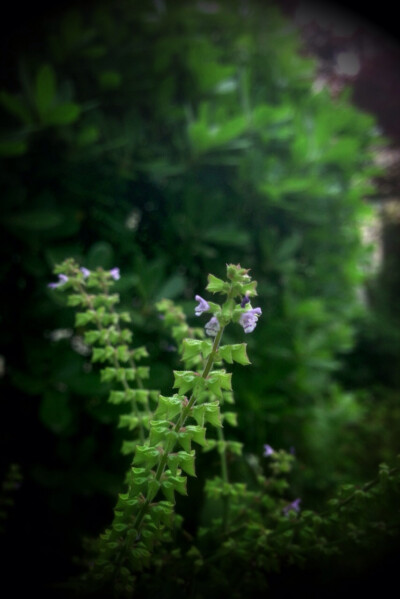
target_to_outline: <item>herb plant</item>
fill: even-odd
[[[110,387],[109,401],[122,407],[118,425],[129,430],[122,447],[122,454],[134,454],[126,476],[125,490],[119,493],[111,524],[99,538],[89,543],[84,573],[72,585],[78,592],[105,596],[144,597],[163,592],[163,596],[207,597],[211,587],[216,595],[239,597],[267,589],[269,573],[285,564],[303,564],[316,555],[330,557],[339,553],[343,546],[359,543],[366,545],[383,532],[393,534],[399,527],[399,517],[382,509],[400,494],[399,468],[382,465],[378,477],[361,488],[345,484],[323,512],[303,509],[301,497],[291,497],[288,477],[295,461],[294,455],[264,443],[263,459],[269,464],[267,476],[258,457],[244,453],[242,443],[229,438],[225,430],[237,424],[232,386],[232,373],[226,369],[234,363],[249,366],[246,343],[222,344],[225,329],[238,324],[246,335],[254,332],[263,309],[253,306],[257,283],[241,265],[227,264],[226,281],[209,274],[206,291],[224,298],[220,304],[196,295],[195,317],[209,316],[204,328],[189,326],[183,311],[170,300],[159,301],[157,308],[181,355],[183,369],[174,371],[173,391],[168,397],[145,387],[150,367],[137,364],[150,356],[144,347],[131,347],[132,333],[124,324],[130,322],[130,313],[117,310],[119,295],[111,292],[112,283],[120,278],[119,269],[89,271],[70,259],[55,268],[59,280],[48,287],[68,292],[68,305],[77,308],[76,327],[85,327],[84,340],[92,349],[92,361],[101,363],[101,380]],[[213,514],[192,533],[186,531],[174,494],[191,495],[187,476],[196,477],[196,458],[200,452],[218,451],[221,475],[204,477],[204,501],[214,505]],[[233,479],[229,464],[232,455],[248,465],[253,478],[246,481]]]

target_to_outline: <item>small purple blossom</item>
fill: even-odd
[[[285,506],[282,511],[285,516],[287,516],[291,510],[298,512],[300,511],[300,506],[301,498],[297,498],[292,502]]]
[[[84,267],[81,267],[80,270],[82,272],[83,276],[85,279],[89,277],[90,275],[90,270]]]
[[[58,282],[49,283],[48,286],[48,287],[52,289],[57,288],[63,285],[68,281],[68,277],[67,276],[63,274],[59,274],[58,276],[59,280]]]
[[[240,318],[239,321],[243,328],[245,333],[251,333],[255,329],[259,315],[263,314],[262,313],[261,308],[257,307],[258,308],[251,309],[243,313]]]
[[[263,456],[266,457],[268,457],[275,453],[273,448],[269,445],[268,444],[264,444],[264,452]]]
[[[248,295],[246,293],[242,299],[240,306],[243,308],[247,305],[246,304],[250,302],[250,299]]]
[[[208,302],[198,295],[196,295],[195,298],[196,301],[200,303],[195,308],[195,316],[199,316],[204,312],[208,311],[210,308]]]
[[[120,269],[117,267],[116,267],[112,269],[111,268],[110,273],[111,277],[115,280],[119,280],[120,278]]]
[[[208,336],[215,337],[220,329],[220,325],[218,320],[215,316],[210,319],[210,320],[205,326],[205,331]]]

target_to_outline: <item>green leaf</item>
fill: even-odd
[[[205,452],[211,451],[217,447],[217,440],[215,439],[208,439],[207,442],[206,446],[204,447],[202,451]]]
[[[189,425],[185,427],[187,432],[193,440],[197,443],[202,446],[206,446],[207,442],[205,437],[206,431],[207,430],[203,427],[198,425]],[[190,452],[190,448],[188,451],[186,448],[186,451]]]
[[[178,454],[179,459],[179,463],[181,467],[185,472],[191,476],[196,476],[195,471],[195,454],[194,450],[189,453],[181,450]]]
[[[173,513],[173,506],[172,502],[159,501],[156,505],[152,505],[150,509],[150,513],[152,517],[156,524],[164,523],[168,526],[170,525],[172,513]]]
[[[188,391],[194,389],[199,383],[199,379],[201,378],[199,374],[192,371],[174,371],[174,375],[175,379],[173,387],[178,389],[179,395],[184,395]]]
[[[124,455],[129,455],[134,453],[137,445],[137,442],[133,441],[123,441],[123,443],[121,449],[121,453]]]
[[[136,376],[136,370],[133,368],[122,368],[122,367],[116,369],[116,377],[119,382],[124,383],[124,381],[131,381],[135,380]]]
[[[233,362],[232,355],[232,348],[229,344],[225,346],[220,346],[218,350],[218,356],[226,362],[230,364],[234,363]]]
[[[205,119],[203,114],[203,119],[189,124],[188,131],[189,138],[195,151],[200,152],[206,152],[216,148],[220,148],[224,146],[229,146],[230,142],[242,141],[237,139],[246,129],[248,121],[246,115],[241,115],[231,118],[230,120],[224,119],[223,124],[211,125]]]
[[[232,426],[237,426],[237,414],[233,412],[224,412],[223,414],[223,418],[224,422],[225,420]]]
[[[173,504],[175,504],[175,491],[173,483],[169,480],[164,480],[161,485],[161,489],[163,493],[167,499],[169,501]]]
[[[72,294],[68,296],[67,303],[68,306],[74,307],[85,303],[85,298],[78,294]]]
[[[198,425],[202,426],[204,425],[205,413],[205,408],[204,403],[200,405],[194,406],[191,411],[191,417],[193,417],[196,421]]]
[[[124,402],[128,402],[129,400],[125,391],[117,391],[113,390],[111,392],[108,400],[110,403],[118,405]]]
[[[185,451],[189,453],[191,450],[191,440],[192,436],[190,432],[190,431],[185,430],[183,431],[178,432],[178,442]]]
[[[129,398],[133,400],[144,405],[146,405],[150,394],[149,390],[141,389],[138,389],[134,390],[129,390],[128,393]]]
[[[232,352],[232,357],[234,361],[243,365],[247,365],[251,363],[250,362],[247,355],[247,351],[246,350],[247,346],[246,342],[241,344],[236,344],[231,346]]]
[[[234,441],[227,441],[227,444],[226,442],[227,447],[231,452],[240,456],[242,455],[242,453],[243,443],[238,442]]]
[[[75,318],[75,327],[80,328],[78,327],[84,326],[89,323],[96,319],[96,314],[92,311],[85,311],[87,312],[82,312],[76,313]]]
[[[114,368],[108,367],[101,370],[101,381],[104,382],[109,382],[113,381],[116,377],[118,371]]]
[[[154,414],[154,418],[159,419],[172,420],[174,416],[180,413],[182,409],[182,398],[174,397],[165,397],[161,395],[159,397],[159,402],[155,413]]]
[[[144,346],[143,346],[135,348],[132,352],[132,355],[134,360],[139,360],[143,358],[149,357],[149,354],[147,350]],[[125,332],[129,333],[130,336],[131,332],[127,330],[123,330],[125,331],[121,331],[121,334]],[[130,340],[129,338],[128,341]]]
[[[167,481],[171,482],[175,490],[182,495],[187,495],[187,479],[186,477],[176,476],[169,476]]]
[[[182,358],[184,361],[192,359],[200,354],[201,350],[202,342],[201,340],[191,339],[183,339],[183,353]]]
[[[167,464],[173,475],[175,475],[179,466],[180,458],[179,454],[181,453],[179,452],[177,453],[170,453],[168,457]]]
[[[84,336],[84,340],[86,344],[91,345],[92,345],[98,341],[100,336],[100,332],[98,331],[85,331]]]
[[[170,423],[165,420],[156,421],[154,420],[150,422],[150,445],[153,446],[161,442],[166,441],[166,436],[170,429]]]
[[[130,358],[130,354],[127,346],[123,345],[125,346],[118,346],[116,349],[116,356],[119,362],[128,362]]]
[[[221,418],[219,406],[218,404],[205,403],[207,404],[203,404],[205,408],[205,420],[211,424],[216,427],[220,427],[222,426],[221,422]]]
[[[80,115],[81,109],[79,105],[75,103],[65,103],[57,106],[50,111],[50,112],[46,114],[46,123],[53,125],[68,125],[74,122],[78,119]]]
[[[229,289],[229,284],[209,273],[208,278],[208,285],[206,286],[206,290],[212,293],[226,293]]]
[[[147,564],[148,561],[151,556],[150,552],[145,548],[143,547],[137,547],[131,550],[131,552],[133,557],[135,561],[137,560],[141,561],[145,560]]]
[[[183,353],[182,360],[189,360],[194,358],[201,354],[205,360],[208,357],[212,350],[212,341],[208,340],[184,339],[183,342]]]
[[[148,468],[152,468],[159,460],[161,455],[158,449],[152,447],[137,445],[135,449],[135,455],[133,461],[135,465],[145,464]]]
[[[142,380],[150,378],[149,377],[150,371],[149,367],[145,366],[138,366],[136,370],[138,378]]]
[[[54,101],[56,90],[56,79],[54,69],[49,65],[42,65],[39,70],[36,77],[35,94],[35,101],[39,114],[43,119],[51,107]]]
[[[232,390],[231,381],[232,374],[228,373],[224,370],[217,371],[212,371],[209,375],[206,380],[206,386],[208,390],[214,393],[218,396],[222,397],[222,389],[230,391]]]
[[[92,358],[92,362],[103,362],[107,360],[105,348],[95,348],[93,349]]]
[[[127,427],[130,431],[134,430],[139,424],[140,422],[139,418],[130,414],[122,414],[119,419],[119,423],[118,427],[121,428]]]

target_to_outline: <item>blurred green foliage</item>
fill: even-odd
[[[132,315],[136,344],[146,343],[152,357],[151,385],[166,391],[172,383],[171,367],[178,367],[153,305],[162,298],[181,299],[188,315],[193,314],[193,295],[201,290],[207,272],[221,276],[227,262],[246,264],[259,282],[258,293],[264,316],[248,341],[254,367],[234,373],[239,428],[234,431],[246,452],[260,454],[264,443],[296,451],[301,467],[293,480],[299,495],[312,505],[340,482],[361,480],[371,475],[380,459],[395,451],[396,440],[384,441],[394,393],[387,400],[384,388],[375,403],[361,376],[352,379],[352,372],[360,373],[358,354],[346,357],[354,344],[355,326],[365,318],[357,293],[362,283],[369,252],[361,243],[360,227],[371,214],[366,198],[373,190],[372,148],[382,143],[372,117],[354,108],[347,92],[332,100],[327,88],[317,92],[313,86],[314,62],[302,55],[299,40],[274,6],[238,2],[200,3],[120,0],[86,5],[40,23],[41,45],[23,45],[14,60],[16,76],[0,94],[0,139],[2,200],[1,233],[7,258],[0,263],[0,274],[5,290],[1,297],[2,352],[7,374],[2,380],[7,415],[2,424],[4,470],[10,461],[18,462],[39,496],[52,505],[52,513],[73,512],[77,502],[88,501],[76,523],[76,536],[101,529],[126,468],[119,455],[118,409],[109,404],[96,372],[90,369],[85,346],[72,331],[72,316],[59,296],[45,287],[55,264],[71,256],[89,268],[119,266],[124,276],[115,286]],[[91,496],[104,496],[101,524],[88,518]]]

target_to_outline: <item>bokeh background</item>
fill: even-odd
[[[302,505],[317,510],[342,482],[363,483],[374,477],[381,461],[392,463],[399,450],[400,402],[399,256],[400,200],[399,46],[392,34],[366,16],[334,4],[295,2],[120,0],[113,2],[64,3],[56,7],[35,6],[3,23],[0,83],[1,228],[2,262],[0,377],[2,404],[1,433],[2,535],[15,584],[39,588],[64,580],[78,569],[73,558],[81,554],[83,538],[97,535],[108,523],[130,459],[119,454],[125,432],[117,429],[118,407],[107,404],[107,396],[65,300],[47,287],[55,264],[71,256],[90,269],[120,267],[122,277],[115,287],[132,316],[135,344],[146,344],[151,355],[151,386],[168,393],[179,361],[153,304],[164,297],[180,302],[193,323],[194,295],[203,292],[208,272],[223,277],[226,262],[242,263],[257,280],[262,317],[253,335],[237,334],[248,342],[253,367],[233,369],[239,427],[228,431],[232,438],[244,442],[244,453],[262,456],[263,443],[295,452],[298,461],[291,479],[293,494],[302,498]],[[347,568],[336,562],[337,577],[383,568],[393,554],[378,546],[373,554],[360,551]],[[201,521],[201,493],[190,495],[180,506],[190,529]],[[216,459],[207,454],[200,458],[198,491],[205,474],[217,468]],[[238,476],[244,469],[233,460]]]

